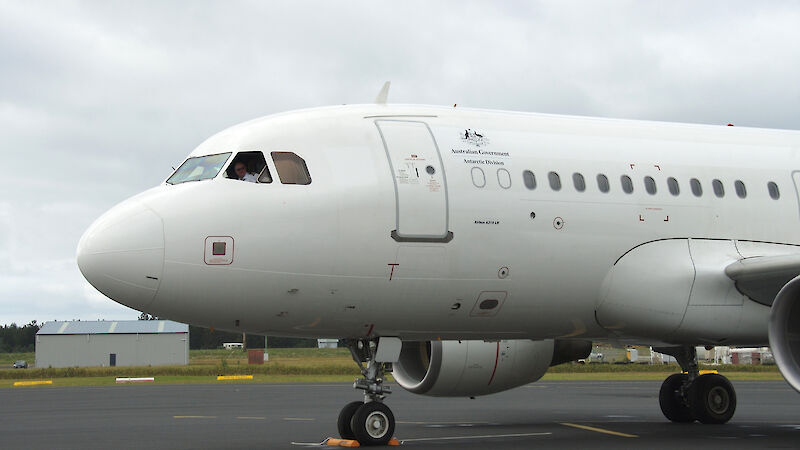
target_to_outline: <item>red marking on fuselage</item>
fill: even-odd
[[[636,165],[632,163],[630,164],[629,164],[631,169],[633,170],[635,166]]]
[[[370,336],[374,328],[374,324],[370,324],[370,327],[366,335],[367,337]]]
[[[492,383],[493,379],[495,376],[498,364],[499,358],[499,349],[500,343],[498,340],[496,350],[496,359],[491,377],[487,385],[489,385]]]
[[[390,263],[387,265],[391,266],[390,278],[388,279],[391,281],[393,277],[393,273],[396,266],[399,266],[399,264],[395,263]]]

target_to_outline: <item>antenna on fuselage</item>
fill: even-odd
[[[377,96],[375,100],[376,105],[377,104],[386,104],[387,102],[389,89],[390,87],[390,81],[386,81]]]

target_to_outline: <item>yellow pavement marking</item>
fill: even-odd
[[[186,415],[182,416],[173,416],[174,419],[215,419],[218,417],[216,416],[209,416],[189,415]]]
[[[639,436],[631,434],[624,433],[608,430],[601,428],[582,425],[570,423],[559,423],[562,425],[600,433],[630,438],[635,438]]]
[[[236,419],[245,420],[266,420],[266,418],[264,417],[254,417],[242,416],[238,416],[240,417],[236,417]]]
[[[24,381],[14,382],[13,386],[26,386],[47,385],[52,385],[54,381],[50,380],[41,380],[39,381]]]
[[[230,376],[217,376],[217,380],[251,380],[253,379],[253,375],[234,375]]]
[[[287,417],[282,419],[282,420],[289,421],[313,421],[316,419],[312,418],[297,418]]]

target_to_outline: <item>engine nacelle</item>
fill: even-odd
[[[393,368],[393,376],[400,386],[414,393],[431,396],[450,397],[486,395],[514,388],[540,379],[551,365],[584,358],[591,352],[591,342],[586,341],[520,340],[504,340],[495,342],[461,340],[457,341],[403,342],[400,358]]]
[[[776,296],[771,308],[769,327],[768,329],[770,346],[777,364],[783,376],[796,391],[800,392],[800,275],[785,285]]]

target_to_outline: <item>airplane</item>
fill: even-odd
[[[647,345],[676,358],[683,372],[668,376],[658,393],[661,411],[671,422],[717,424],[729,421],[736,409],[736,392],[724,375],[699,373],[695,346],[771,346],[782,375],[796,391],[800,387],[800,131],[563,116],[447,107],[386,104],[386,85],[376,103],[316,108],[272,115],[233,126],[205,140],[162,184],[115,205],[89,227],[79,242],[76,260],[83,275],[95,288],[118,303],[165,318],[225,330],[270,335],[343,339],[364,376],[353,384],[365,397],[343,407],[337,421],[340,436],[367,445],[385,445],[394,434],[395,418],[385,401],[391,389],[383,382],[390,371],[399,386],[420,395],[473,397],[503,391],[539,380],[551,366],[588,357],[594,342]]]

